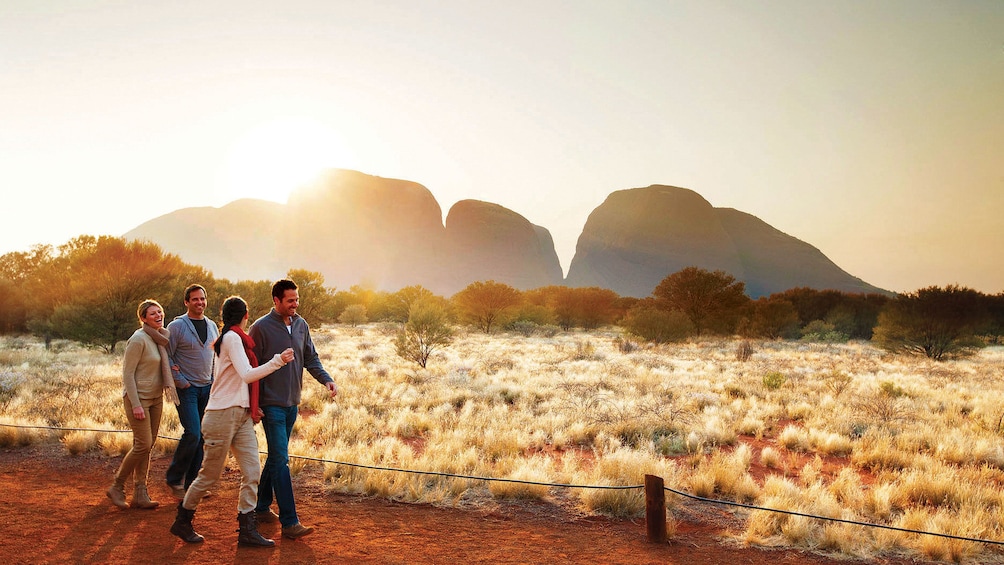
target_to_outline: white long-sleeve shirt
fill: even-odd
[[[215,376],[206,410],[218,410],[234,407],[250,408],[248,384],[265,377],[285,365],[279,354],[275,354],[268,362],[252,368],[239,335],[232,331],[228,331],[222,337],[220,353],[215,365]]]

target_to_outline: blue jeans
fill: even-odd
[[[264,414],[262,421],[267,443],[268,455],[260,478],[256,511],[263,512],[268,510],[274,497],[279,510],[279,520],[283,527],[291,526],[299,522],[294,499],[290,470],[288,464],[288,443],[298,412],[298,407],[262,406]]]
[[[170,485],[182,485],[187,489],[197,476],[202,464],[204,452],[204,440],[202,434],[201,424],[210,396],[211,385],[199,386],[193,386],[176,390],[180,403],[177,407],[180,422],[183,428],[183,433],[177,446],[170,465],[166,473],[166,482]]]

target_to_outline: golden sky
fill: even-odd
[[[667,183],[696,190],[714,206],[741,209],[817,247],[847,272],[895,292],[955,283],[994,293],[1004,290],[1004,2],[924,0],[629,1],[402,1],[168,2],[7,0],[0,5],[0,186],[3,190],[0,253],[89,233],[118,235],[153,217],[187,206],[218,205],[243,196],[284,200],[289,191],[324,167],[340,167],[418,182],[430,188],[446,212],[458,199],[475,198],[501,204],[550,229],[566,271],[586,216],[613,190]]]

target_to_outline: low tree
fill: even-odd
[[[408,320],[411,306],[421,300],[425,300],[430,299],[436,296],[432,291],[420,285],[412,285],[401,289],[388,295],[386,302],[387,317],[388,321],[405,322]]]
[[[0,256],[0,333],[21,332],[28,330],[28,322],[37,306],[43,289],[38,277],[38,271],[54,259],[54,248],[50,245],[34,245],[29,252],[11,252]]]
[[[410,307],[408,320],[395,339],[396,353],[403,358],[413,361],[425,369],[429,358],[434,350],[447,345],[452,342],[454,332],[449,320],[448,312],[443,308],[442,302],[434,300],[419,300]]]
[[[637,336],[656,343],[663,343],[681,341],[694,334],[695,328],[686,314],[677,310],[668,311],[660,307],[651,299],[646,299],[639,302],[628,311],[622,322],[625,329]]]
[[[503,283],[490,280],[472,283],[454,295],[452,299],[462,319],[486,333],[491,333],[493,329],[505,325],[518,311],[523,302],[522,294],[515,288]]]
[[[360,324],[365,324],[368,320],[366,308],[363,304],[354,304],[347,307],[343,311],[338,317],[338,323],[347,324],[354,327]]]
[[[138,326],[136,307],[144,299],[151,298],[167,302],[189,280],[206,280],[210,277],[204,269],[186,264],[173,254],[166,254],[156,245],[150,242],[132,241],[106,236],[80,236],[59,247],[59,255],[40,269],[38,276],[44,288],[39,291],[44,303],[40,305],[32,322],[33,327],[57,337],[64,337],[113,353],[117,342],[127,339]],[[167,311],[166,316],[182,313]]]
[[[684,312],[693,325],[697,334],[708,332],[722,334],[733,333],[751,301],[745,294],[745,283],[738,281],[731,275],[719,270],[713,272],[695,267],[688,267],[663,279],[653,292],[663,310]]]
[[[552,285],[524,292],[525,301],[528,306],[522,310],[532,312],[542,307],[550,311],[551,323],[555,323],[565,330],[577,327],[592,329],[615,322],[626,310],[619,305],[620,298],[614,291],[598,287],[571,287]]]
[[[986,344],[999,344],[1004,333],[1004,293],[999,293],[995,295],[984,296],[982,299],[987,316],[986,322],[982,327],[979,334]]]
[[[787,300],[772,296],[770,297],[762,297],[752,303],[752,314],[749,320],[747,329],[744,333],[751,337],[761,337],[771,339],[777,339],[789,336],[796,332],[799,320],[797,312],[793,304]]]
[[[213,316],[220,316],[220,309],[224,300],[231,295],[239,295],[247,302],[249,311],[249,318],[253,321],[266,314],[272,309],[274,305],[271,294],[273,281],[263,280],[242,280],[232,283],[225,280],[215,288],[215,292],[211,292],[210,299]],[[210,307],[206,307],[208,312]]]
[[[983,344],[975,335],[986,324],[987,316],[980,293],[972,289],[951,285],[945,288],[933,286],[921,289],[916,292],[900,295],[887,303],[879,315],[873,338],[874,343],[889,351],[919,354],[935,360],[970,355]]]
[[[290,269],[286,276],[297,284],[297,290],[300,300],[300,305],[297,312],[311,324],[319,324],[325,322],[331,322],[335,321],[334,304],[334,289],[325,288],[325,277],[319,272],[302,269]]]

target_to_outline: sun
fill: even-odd
[[[354,157],[337,133],[320,122],[306,118],[281,118],[257,124],[238,137],[228,150],[222,179],[224,198],[226,202],[242,198],[254,198],[285,203],[292,191],[317,178],[321,171],[332,168],[354,168]]]

